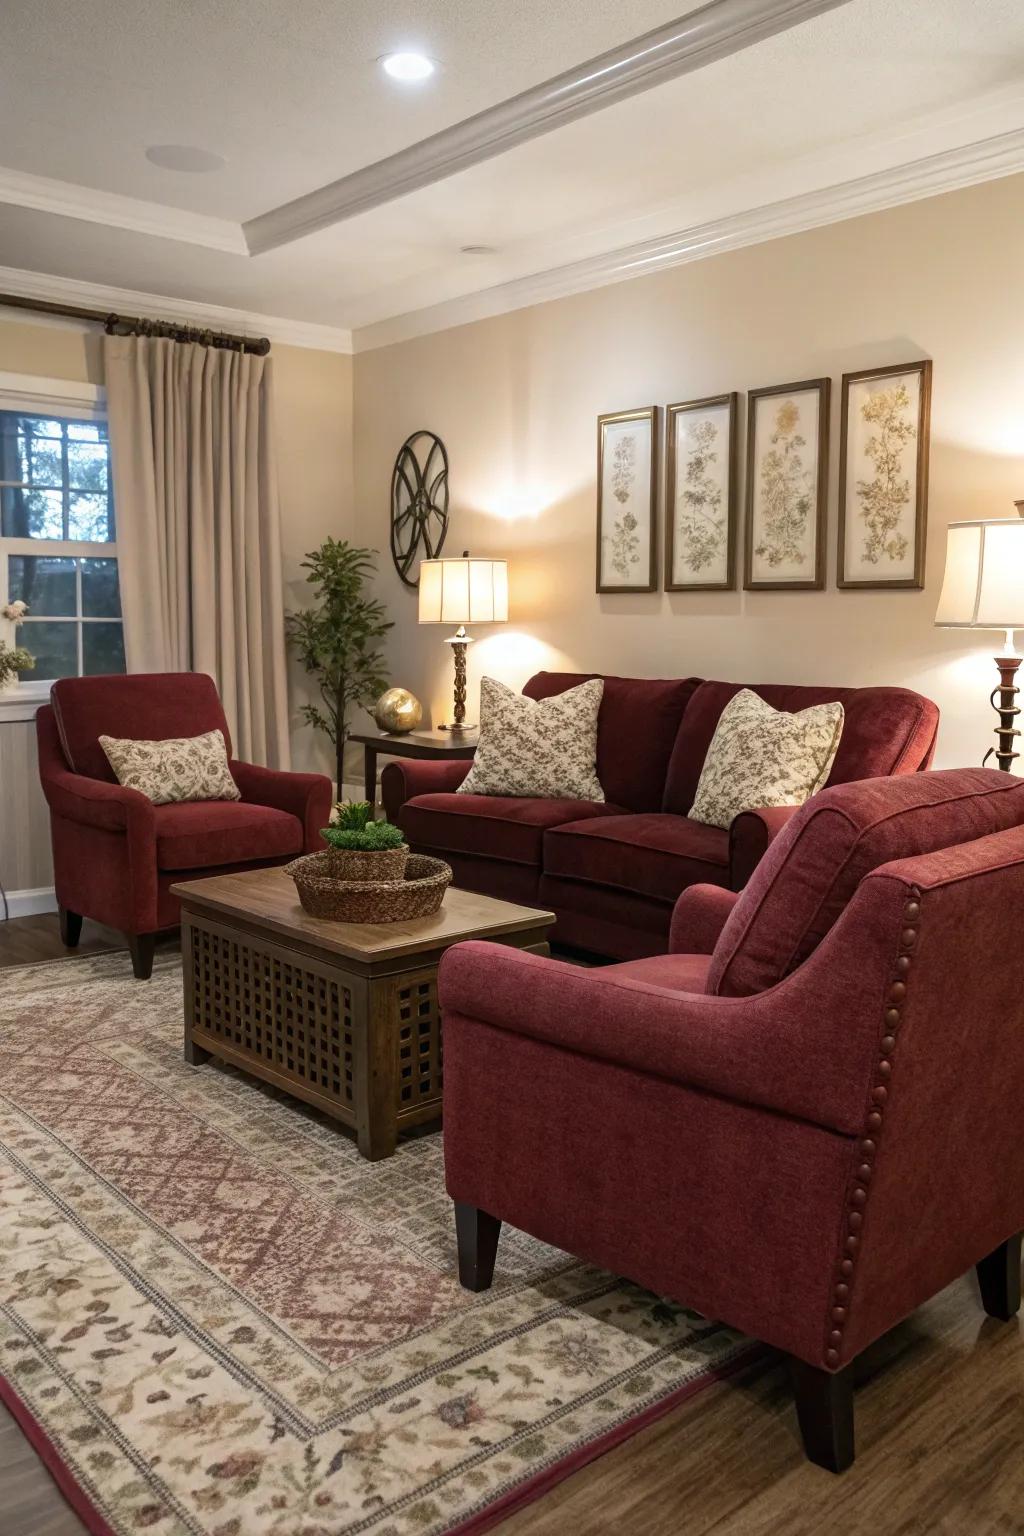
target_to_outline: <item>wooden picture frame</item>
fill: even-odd
[[[920,590],[924,585],[926,547],[932,362],[928,359],[847,373],[842,376],[837,583],[842,590],[887,589]]]
[[[653,406],[598,416],[598,462],[596,552],[596,592],[602,594],[657,591],[657,492],[659,407]]]
[[[730,591],[736,587],[735,556],[738,496],[738,392],[668,405],[666,409],[665,548],[665,590],[671,592]],[[683,430],[688,431],[689,443],[682,442]]]
[[[830,378],[819,378],[749,391],[748,403],[744,589],[749,590],[823,590],[825,583],[828,480]]]

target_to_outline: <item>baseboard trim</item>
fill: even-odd
[[[7,903],[10,919],[48,913],[54,913],[58,910],[54,886],[7,892]]]

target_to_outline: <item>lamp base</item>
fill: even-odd
[[[437,728],[443,731],[448,731],[454,736],[474,732],[478,729],[478,725],[461,722],[455,722],[451,723],[441,723]]]
[[[1020,737],[1021,733],[1014,725],[1014,719],[1022,713],[1015,700],[1020,691],[1015,682],[1015,676],[1023,659],[1019,654],[994,658],[1000,677],[1000,682],[990,695],[990,702],[999,719],[999,724],[995,729],[997,746],[988,750],[982,764],[987,764],[990,757],[995,756],[999,770],[1011,772],[1013,763],[1020,755],[1015,749],[1015,739]]]

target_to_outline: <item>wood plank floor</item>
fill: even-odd
[[[1019,1323],[998,1324],[982,1314],[973,1277],[952,1286],[879,1343],[863,1358],[856,1398],[858,1461],[841,1479],[809,1466],[801,1458],[786,1373],[770,1353],[733,1380],[711,1388],[576,1474],[500,1526],[504,1536],[708,1536],[825,1536],[833,1529],[845,1536],[1024,1536],[1024,1340]],[[0,1531],[5,1536],[81,1536],[85,1528],[68,1508],[14,1421],[0,1407]],[[0,924],[0,968],[60,956],[55,917],[37,917]],[[81,949],[96,950],[119,946],[117,936],[86,923]]]

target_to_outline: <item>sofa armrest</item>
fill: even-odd
[[[566,1051],[741,1102],[761,1106],[850,1136],[860,1133],[864,1122],[866,1096],[878,1060],[888,977],[902,925],[908,886],[903,880],[874,878],[865,881],[828,937],[798,970],[769,991],[741,998],[682,993],[478,941],[456,945],[445,954],[438,973],[446,1039],[458,1037],[460,1019],[473,1020]]]
[[[243,802],[261,805],[287,812],[295,816],[303,824],[305,852],[314,852],[324,847],[319,835],[320,829],[328,825],[333,801],[333,785],[325,775],[275,770],[231,759],[230,770],[240,791]]]
[[[686,889],[676,901],[671,919],[669,939],[669,952],[710,955],[738,898],[738,893],[717,886],[700,884]]]
[[[420,794],[453,791],[463,782],[473,764],[468,760],[439,761],[435,760],[399,759],[386,764],[381,775],[381,798],[387,819],[396,823],[401,806],[408,800]]]
[[[730,867],[730,884],[732,891],[737,892],[743,889],[770,845],[800,808],[798,805],[752,809],[740,813],[731,823],[729,841]]]
[[[68,769],[50,769],[41,776],[44,793],[49,807],[55,815],[80,824],[105,830],[125,833],[134,840],[151,841],[155,847],[155,818],[153,803],[137,790],[80,775]]]

